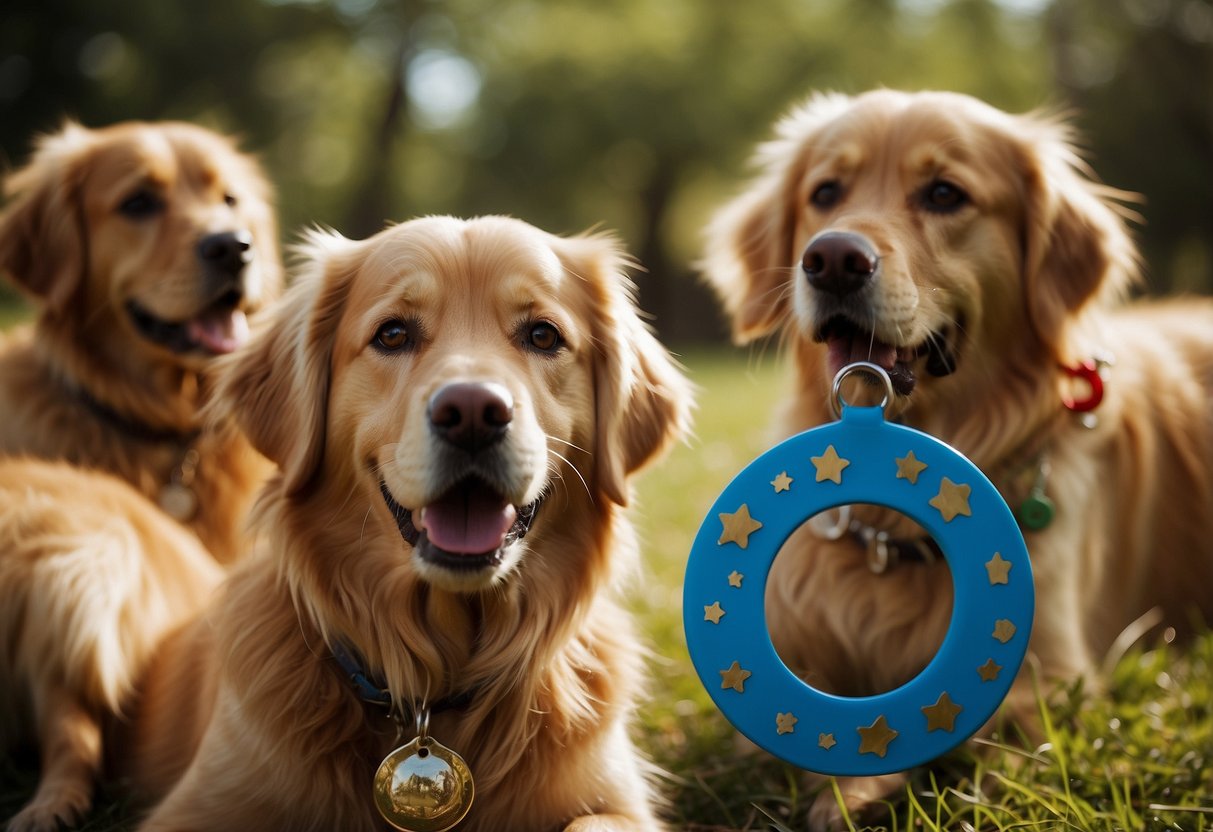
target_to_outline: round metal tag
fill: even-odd
[[[468,814],[474,798],[474,785],[469,768],[461,756],[427,736],[419,736],[389,754],[381,763],[374,777],[373,788],[374,802],[381,815],[393,828],[402,832],[445,832],[460,822]]]
[[[693,665],[716,705],[736,728],[768,752],[805,769],[836,775],[869,775],[900,771],[928,762],[963,742],[985,723],[1005,697],[1025,656],[1034,610],[1033,581],[1025,544],[1010,508],[984,474],[957,450],[919,431],[884,421],[882,407],[854,407],[842,403],[840,420],[791,437],[759,456],[738,474],[717,499],[693,542],[684,583],[684,625]],[[955,592],[949,630],[936,656],[919,675],[901,687],[877,696],[848,698],[817,691],[795,676],[776,654],[766,624],[764,597],[769,570],[781,546],[799,526],[826,509],[854,503],[878,504],[899,511],[922,525],[940,546],[950,568]],[[836,390],[848,367],[835,379]]]

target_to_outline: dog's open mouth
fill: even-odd
[[[956,330],[952,327],[931,334],[919,344],[912,346],[897,346],[881,341],[873,332],[840,315],[831,318],[816,331],[816,341],[827,343],[831,375],[835,374],[846,365],[859,361],[866,361],[876,364],[887,372],[897,393],[908,396],[913,392],[917,382],[916,371],[920,360],[925,358],[924,369],[934,377],[943,377],[955,371],[957,363],[955,337]]]
[[[543,498],[518,508],[508,502],[494,489],[476,477],[470,477],[458,483],[433,502],[417,510],[405,508],[397,502],[384,482],[380,481],[380,490],[403,538],[421,558],[431,563],[456,571],[475,571],[500,564],[504,550],[527,534]]]
[[[129,300],[126,305],[128,314],[138,332],[150,341],[177,353],[201,352],[212,356],[231,353],[245,344],[249,337],[249,326],[246,314],[239,306],[243,295],[233,288],[219,297],[196,316],[185,321],[173,322],[160,318],[134,300]]]

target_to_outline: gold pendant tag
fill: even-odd
[[[192,489],[178,482],[170,482],[161,488],[158,495],[158,503],[165,512],[178,521],[184,523],[193,519],[197,510],[197,497]]]
[[[401,832],[445,832],[461,821],[469,811],[474,797],[474,784],[470,770],[460,755],[428,736],[422,735],[389,753],[380,764],[373,780],[373,796],[376,807],[382,816],[392,827]]]

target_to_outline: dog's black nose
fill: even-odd
[[[466,451],[475,452],[492,445],[503,437],[512,421],[514,408],[511,393],[502,385],[484,382],[454,382],[441,387],[429,400],[428,414],[432,430],[444,440]]]
[[[816,237],[805,250],[801,264],[811,286],[817,290],[841,296],[858,291],[874,276],[879,262],[879,258],[870,242],[863,235],[847,232],[827,232]]]
[[[230,275],[238,275],[253,258],[253,238],[249,232],[241,230],[215,233],[202,237],[197,246],[197,256],[204,265]]]

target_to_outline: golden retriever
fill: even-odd
[[[200,431],[198,411],[212,357],[234,351],[248,339],[248,316],[279,293],[282,278],[270,189],[257,164],[222,136],[191,124],[127,122],[96,130],[70,123],[40,141],[29,163],[6,179],[8,203],[0,217],[0,269],[38,305],[34,326],[0,337],[0,454],[54,459],[115,474],[192,527],[215,557],[227,563],[239,553],[245,509],[266,467],[236,433],[221,438]]]
[[[730,315],[736,341],[743,343],[778,331],[787,343],[796,374],[779,427],[786,435],[829,421],[831,379],[847,362],[870,359],[890,373],[896,390],[888,415],[952,444],[982,467],[1014,509],[1055,502],[1055,517],[1023,525],[1039,593],[1029,656],[1045,680],[1069,680],[1094,674],[1120,634],[1153,609],[1180,634],[1213,615],[1213,305],[1207,300],[1142,304],[1121,303],[1137,275],[1137,259],[1115,191],[1094,183],[1074,150],[1069,129],[1055,117],[1006,114],[965,95],[880,90],[857,96],[817,95],[785,117],[758,154],[759,175],[710,224],[704,270]],[[856,507],[836,542],[806,526],[785,544],[768,583],[767,615],[776,649],[787,664],[817,688],[854,696],[890,690],[916,675],[934,655],[949,624],[952,589],[948,571],[907,517],[870,507]],[[881,799],[905,783],[904,775],[842,780],[842,791],[852,811]],[[1030,721],[1035,705],[1030,672],[1022,673],[1009,699],[1012,714]],[[810,812],[811,826],[837,827],[841,816],[831,793],[821,794]],[[1102,378],[1091,371],[1101,356],[1115,361]],[[1093,410],[1073,413],[1062,404],[1068,400]]]
[[[254,161],[212,131],[181,123],[125,123],[93,131],[72,123],[40,141],[29,163],[6,180],[9,201],[0,217],[0,267],[39,307],[34,325],[0,336],[0,554],[2,695],[12,705],[0,714],[0,735],[11,742],[35,732],[42,758],[42,779],[32,800],[10,823],[12,830],[48,830],[86,809],[101,760],[100,725],[129,699],[132,684],[160,633],[188,609],[177,597],[184,589],[158,591],[161,581],[185,582],[201,544],[220,562],[230,562],[241,552],[246,509],[271,467],[238,434],[203,431],[199,411],[215,356],[231,353],[249,338],[249,316],[279,292],[282,278],[268,184]],[[205,574],[192,581],[199,593],[211,583]]]
[[[409,740],[418,709],[430,709],[429,735],[465,758],[475,780],[475,799],[463,830],[658,829],[644,767],[625,730],[643,674],[630,621],[613,596],[638,554],[623,508],[630,498],[629,476],[686,430],[689,385],[636,314],[618,245],[603,236],[555,237],[514,219],[430,217],[394,226],[363,242],[317,231],[305,245],[307,263],[268,329],[225,363],[215,394],[213,417],[239,427],[280,469],[254,508],[261,549],[237,566],[212,605],[161,643],[110,745],[120,775],[153,807],[141,830],[387,830],[372,801],[372,778],[382,758],[402,742],[386,708],[366,702],[333,651],[346,652],[388,697]]]
[[[77,819],[91,804],[94,781],[103,767],[105,726],[129,704],[137,678],[161,639],[178,623],[198,611],[219,579],[221,569],[197,539],[132,488],[112,476],[44,460],[0,459],[0,715],[0,741],[12,742],[36,731],[43,763],[37,794],[6,826],[12,832],[55,830]]]

